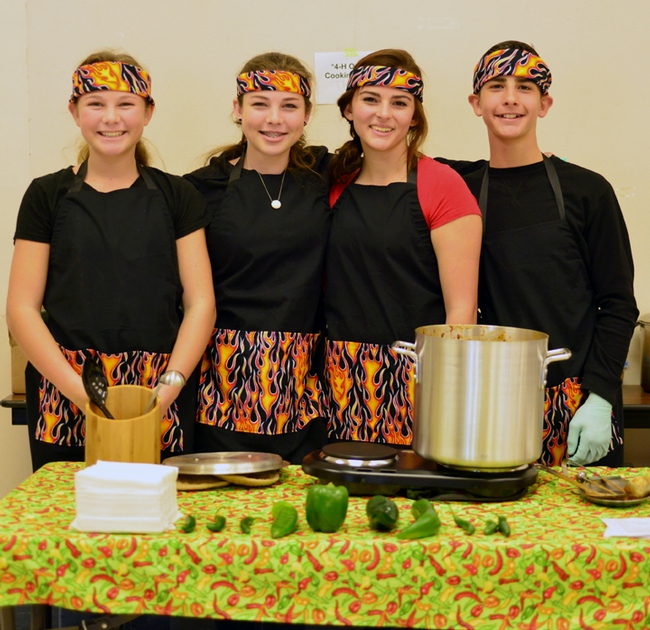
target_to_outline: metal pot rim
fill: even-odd
[[[534,342],[548,340],[549,336],[545,333],[536,330],[494,325],[472,324],[435,324],[422,326],[415,329],[415,333],[433,339],[473,342],[498,341],[511,343],[516,342]],[[464,334],[468,337],[445,336],[436,333],[447,332]],[[513,338],[500,338],[502,337],[515,337]]]

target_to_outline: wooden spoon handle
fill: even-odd
[[[558,477],[580,488],[580,489],[584,489],[584,484],[579,482],[565,474],[555,470],[554,469],[541,464],[534,464],[538,469],[542,470]]]

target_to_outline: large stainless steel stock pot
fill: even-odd
[[[537,331],[507,327],[478,325],[432,325],[416,328],[416,343],[396,341],[392,349],[414,359],[416,376],[413,450],[421,456],[452,467],[492,471],[513,469],[533,462],[541,456],[542,445],[544,393],[548,363],[569,359],[572,353],[567,349],[548,350],[548,335]]]

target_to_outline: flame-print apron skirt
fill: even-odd
[[[326,263],[325,307],[328,330],[324,387],[330,412],[327,435],[330,440],[357,440],[404,445],[411,444],[414,394],[414,368],[412,360],[393,351],[389,345],[399,339],[414,341],[416,328],[423,325],[445,323],[445,313],[437,263],[428,228],[417,196],[416,171],[412,171],[407,182],[381,186],[348,185],[335,204]]]
[[[140,171],[144,185],[101,194],[83,183],[87,166],[84,162],[55,212],[44,306],[48,314],[48,326],[70,365],[80,374],[85,356],[98,355],[102,360],[110,385],[135,383],[152,388],[165,368],[180,325],[181,286],[178,268],[173,220],[165,198],[145,168]],[[59,446],[84,446],[84,415],[48,381],[31,368],[38,381],[38,397],[28,395],[28,417],[37,441]],[[183,433],[176,402],[163,419],[161,448],[173,453],[183,449]],[[193,416],[191,412],[187,423],[191,431]],[[30,408],[30,400],[37,401],[37,409]]]
[[[329,389],[330,419],[328,430],[330,439],[363,441],[404,445],[409,445],[412,440],[412,425],[415,382],[413,359],[396,353],[386,345],[328,341],[325,374]]]
[[[305,428],[313,420],[325,415],[322,405],[322,394],[319,379],[310,370],[319,334],[307,334],[261,331],[242,331],[215,329],[210,344],[201,364],[199,395],[198,422],[230,431],[259,435],[278,435],[295,433]]]

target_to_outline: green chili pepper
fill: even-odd
[[[188,515],[180,526],[181,530],[186,533],[190,533],[190,532],[194,531],[196,524],[196,519],[192,515]]]
[[[222,515],[216,515],[213,521],[208,523],[207,526],[208,529],[213,532],[220,532],[224,528],[226,521],[225,517]]]
[[[417,519],[425,513],[429,511],[435,511],[434,507],[430,501],[424,498],[414,501],[411,507],[411,512],[415,519]]]
[[[522,620],[526,620],[527,619],[533,615],[536,609],[537,608],[533,605],[529,605],[524,608],[521,615]]]
[[[397,522],[399,514],[397,506],[393,501],[382,495],[375,495],[369,499],[366,505],[366,513],[368,517],[371,528],[380,531],[388,531],[394,528]]]
[[[472,535],[475,531],[475,527],[472,523],[465,519],[456,516],[452,509],[451,509],[454,521],[456,525],[465,531],[468,535]]]
[[[332,533],[337,531],[345,520],[348,504],[348,490],[343,486],[336,486],[331,483],[326,485],[314,485],[309,488],[306,501],[306,515],[308,523],[314,531]]]
[[[498,519],[498,528],[501,533],[506,537],[510,536],[511,532],[510,526],[507,522],[506,518],[503,516],[499,516]]]
[[[440,519],[432,504],[427,499],[421,499],[413,503],[411,509],[412,513],[416,520],[411,524],[396,535],[397,539],[418,539],[434,535],[438,530],[441,524]]]
[[[240,528],[243,534],[250,534],[251,530],[251,526],[255,519],[254,518],[249,516],[250,517],[244,517],[240,522]]]
[[[296,529],[298,520],[298,513],[295,507],[284,501],[279,501],[273,505],[272,510],[273,522],[271,528],[271,537],[275,539],[288,535]]]
[[[496,521],[492,520],[488,520],[483,531],[484,535],[491,535],[495,533],[498,529],[498,524]]]
[[[415,548],[410,551],[410,555],[416,560],[423,561],[427,559],[427,555],[424,550],[423,546],[416,546]]]

